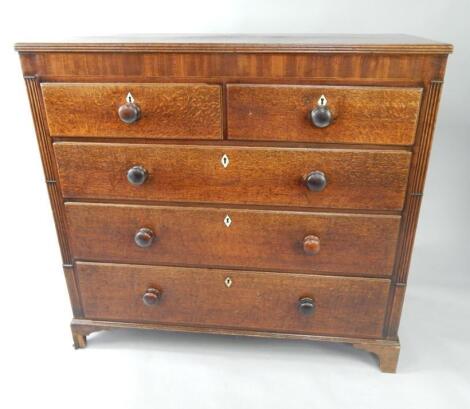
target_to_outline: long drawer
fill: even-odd
[[[222,110],[221,89],[220,85],[194,84],[140,84],[130,83],[124,84],[46,83],[41,83],[50,135],[64,137],[129,137],[175,139],[222,139]]]
[[[271,205],[325,208],[397,210],[402,208],[406,189],[411,153],[406,151],[378,150],[315,149],[253,147],[132,144],[114,144],[61,142],[54,144],[63,196],[68,198],[121,199],[138,199],[142,200]],[[137,185],[128,181],[129,172],[139,172],[146,177],[137,181]]]
[[[151,264],[218,266],[277,270],[310,273],[318,272],[389,276],[392,271],[400,221],[400,216],[393,216],[241,210],[237,209],[123,205],[80,203],[65,203],[72,252],[75,259],[94,261],[106,261]]]
[[[240,271],[212,270],[190,268],[84,263],[78,262],[75,266],[85,318],[93,319],[212,326],[258,330],[367,337],[381,337],[390,283],[387,279],[372,279]]]
[[[422,92],[421,88],[375,87],[258,85],[234,84],[227,87],[228,139],[251,140],[274,140],[339,143],[407,145],[412,145],[414,141]],[[319,100],[323,102],[323,113],[319,112],[320,127],[315,126],[310,114],[318,107]],[[327,108],[331,120],[323,114]]]

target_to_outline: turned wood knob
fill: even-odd
[[[329,108],[325,105],[321,105],[310,111],[310,118],[313,125],[318,128],[324,128],[329,126],[332,122],[333,117],[331,112]]]
[[[297,305],[299,312],[303,314],[304,315],[312,315],[315,309],[315,303],[313,299],[309,297],[303,297],[298,300],[298,305]]]
[[[120,106],[118,110],[118,114],[120,119],[124,122],[128,124],[130,124],[136,122],[140,117],[140,109],[138,105],[133,102],[126,102],[126,103]]]
[[[148,306],[152,306],[156,304],[160,300],[161,296],[161,291],[155,288],[148,288],[142,297],[143,303]]]
[[[146,248],[151,246],[155,238],[155,234],[154,233],[151,229],[147,228],[142,228],[137,231],[137,232],[134,237],[135,244],[140,247],[142,248]]]
[[[313,235],[309,235],[304,238],[303,245],[304,252],[308,255],[314,255],[320,252],[320,241],[319,237]]]
[[[304,181],[307,188],[311,191],[318,192],[324,190],[327,184],[327,180],[325,175],[323,172],[319,171],[314,171],[305,176]]]
[[[143,184],[144,184],[148,177],[148,172],[143,166],[137,165],[138,166],[134,166],[128,170],[127,174],[127,178],[129,183],[135,186],[139,186]]]

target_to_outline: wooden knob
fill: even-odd
[[[130,124],[136,122],[140,117],[140,109],[138,105],[133,102],[127,102],[119,107],[118,112],[119,118],[124,122],[128,124]]]
[[[313,125],[318,128],[324,128],[329,126],[332,122],[333,117],[331,112],[327,106],[317,106],[316,108],[310,111],[310,118]]]
[[[299,312],[303,314],[304,315],[312,315],[315,309],[315,303],[313,299],[309,297],[303,297],[298,300],[297,308],[298,307]]]
[[[148,306],[152,306],[156,304],[157,304],[161,297],[161,291],[155,288],[148,288],[144,294],[142,298],[144,304]]]
[[[316,255],[320,250],[320,241],[319,237],[313,235],[309,235],[304,238],[303,245],[304,252],[308,255]]]
[[[313,171],[304,177],[304,181],[307,188],[311,191],[318,192],[324,190],[327,184],[327,180],[325,175],[323,172],[319,171]]]
[[[154,233],[151,229],[147,228],[142,228],[137,231],[137,232],[134,237],[135,244],[140,247],[142,248],[146,248],[151,246],[155,238],[155,234]]]
[[[134,166],[128,170],[127,174],[127,178],[129,183],[135,186],[139,186],[143,184],[144,184],[148,177],[148,171],[143,167],[139,165],[135,166]]]

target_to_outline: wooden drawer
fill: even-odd
[[[143,264],[177,264],[189,266],[219,266],[277,270],[310,273],[319,272],[386,276],[391,275],[400,221],[400,216],[287,212],[205,208],[74,203],[65,203],[73,258],[82,260],[97,261],[129,262]],[[143,228],[151,229],[156,237],[148,248],[141,248],[134,243],[134,236]],[[316,255],[308,254],[319,249]]]
[[[273,331],[368,337],[381,337],[389,289],[389,280],[271,273],[259,272],[233,271],[129,265],[77,263],[75,267],[85,316],[90,319],[164,323],[251,329]],[[156,304],[146,305],[143,301],[143,296],[147,292],[146,300]],[[304,298],[303,309],[298,307],[300,298]],[[148,292],[149,287],[158,290]]]
[[[221,147],[162,145],[109,144],[60,142],[54,144],[63,196],[70,198],[131,199],[167,201],[229,203],[267,205],[281,205],[302,207],[400,210],[403,206],[411,154],[404,151],[368,150],[250,148],[242,147]],[[326,187],[320,191],[310,191],[304,181],[307,175],[322,171],[326,180]],[[128,170],[137,165],[143,167],[149,175],[142,185],[134,186],[127,179]],[[220,161],[225,154],[228,159],[228,166],[224,167]]]
[[[229,85],[227,90],[228,106],[228,139],[251,140],[293,141],[336,143],[404,145],[412,145],[414,141],[422,90],[418,88],[353,87],[297,86],[274,85]],[[309,117],[310,111],[316,107],[318,101],[323,94],[326,98],[328,107],[334,119],[332,124],[324,128],[318,128],[313,125]]]
[[[123,84],[42,83],[42,88],[50,136],[62,137],[130,137],[176,139],[222,139],[222,130],[221,88],[217,85],[193,84],[137,84],[133,83]],[[119,117],[118,110],[127,100],[128,92],[131,94],[140,111],[140,117],[135,123],[125,123]]]

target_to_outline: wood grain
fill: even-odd
[[[402,283],[406,283],[410,264],[412,251],[419,213],[422,195],[424,188],[425,179],[428,163],[430,150],[432,145],[432,139],[435,126],[436,118],[441,92],[442,82],[432,82],[426,91],[424,107],[423,108],[423,118],[421,124],[417,143],[413,157],[413,167],[410,176],[406,207],[404,212],[403,233],[402,231],[403,238],[398,256],[397,271],[397,282]]]
[[[230,53],[241,52],[264,53],[268,52],[287,53],[355,53],[376,53],[387,54],[391,53],[436,54],[452,52],[452,45],[409,35],[397,34],[264,34],[205,34],[201,35],[181,34],[151,34],[153,35],[137,36],[128,35],[124,36],[92,37],[74,41],[49,43],[45,42],[23,43],[15,43],[15,49],[20,52],[56,52],[60,51],[77,52],[85,51],[94,52],[104,51],[111,52],[169,52],[173,51],[188,52],[215,52]]]
[[[406,286],[408,277],[415,236],[423,193],[426,174],[438,109],[442,87],[442,81],[433,81],[426,87],[417,138],[413,155],[407,195],[403,215],[399,244],[397,251],[394,279],[396,285],[395,290],[391,295],[388,308],[389,312],[386,323],[386,333],[389,338],[397,337]]]
[[[78,333],[72,329],[73,345],[75,349],[85,348],[87,345],[87,341],[86,336]]]
[[[353,346],[358,349],[361,349],[376,355],[379,361],[379,366],[382,372],[389,373],[395,373],[397,368],[398,361],[400,352],[400,345],[397,339],[394,343],[388,344],[384,344],[372,343],[365,341],[354,343]]]
[[[45,116],[41,91],[40,84],[37,78],[26,78],[25,81],[36,131],[37,140],[39,147],[47,186],[53,214],[62,257],[64,264],[70,264],[71,258],[66,229],[66,225],[60,189],[57,185],[57,172],[52,145],[52,141],[49,137]]]
[[[64,265],[63,268],[70,300],[73,314],[74,318],[83,318],[83,312],[81,302],[80,295],[76,278],[74,270],[72,265]]]
[[[49,128],[51,136],[86,136],[124,137],[135,136],[174,139],[222,139],[221,87],[214,85],[192,84],[91,84],[43,83],[42,86]],[[126,96],[130,91],[141,111],[141,118],[133,124],[127,124],[121,121],[118,115],[118,108],[126,102]]]
[[[201,333],[216,335],[221,335],[244,336],[258,338],[285,339],[307,341],[341,343],[348,343],[353,345],[357,349],[361,349],[374,354],[379,360],[379,366],[383,372],[394,373],[396,369],[400,348],[400,344],[398,340],[357,338],[338,336],[317,335],[305,333],[281,332],[263,331],[240,329],[233,329],[221,327],[210,327],[182,325],[142,322],[138,323],[134,322],[112,321],[84,319],[73,319],[71,325],[76,348],[85,348],[87,344],[86,337],[94,332],[115,329],[128,329],[155,330],[176,332]]]
[[[61,249],[74,315],[72,332],[76,348],[85,348],[87,335],[96,330],[114,328],[155,329],[351,343],[378,356],[383,371],[394,372],[400,350],[397,335],[440,92],[450,45],[405,37],[307,36],[176,38],[59,43],[30,43],[17,45],[26,82]],[[171,294],[189,294],[164,318],[135,308],[125,309],[120,301],[140,295],[140,278],[145,278],[144,292],[156,276],[163,278]],[[320,314],[311,316],[319,325],[304,325],[287,304],[302,288],[317,290]],[[325,93],[335,116],[334,124],[322,130],[307,128],[306,115],[318,98],[312,91]],[[142,118],[130,126],[120,122],[117,110],[130,90],[144,112]],[[314,166],[327,175],[327,185],[322,192],[303,191],[299,175]],[[151,173],[148,181],[134,191],[125,181],[126,166],[144,160]],[[74,263],[83,265],[88,311],[114,318],[84,319]],[[147,249],[134,245],[134,233],[142,227],[153,228],[158,239]],[[140,266],[112,265],[105,268],[79,260],[133,263]],[[224,152],[230,157],[230,165],[224,170],[215,156]],[[315,236],[313,252],[304,254],[303,240]],[[57,94],[46,95],[47,120],[40,83]],[[220,283],[226,271],[234,277],[230,289]],[[198,313],[192,316],[189,300],[197,294]],[[242,291],[241,293],[224,304],[225,291]],[[59,143],[53,151],[52,139],[75,141],[71,144]],[[62,203],[66,200],[115,203]],[[232,220],[229,228],[222,222],[228,214]],[[161,206],[136,206],[147,201]],[[234,89],[241,94],[233,106]]]
[[[288,331],[317,334],[348,335],[370,337],[380,336],[382,330],[389,280],[297,275],[288,275],[279,273],[194,269],[128,265],[77,263],[76,268],[79,280],[86,318],[211,326],[222,326],[228,328],[260,329],[274,331]],[[302,315],[297,309],[298,298],[308,295],[314,298],[316,307],[312,316]],[[149,285],[161,291],[161,300],[155,305],[149,307],[143,303],[142,297]],[[225,277],[231,277],[233,284],[229,289],[224,283]]]
[[[412,145],[414,140],[421,97],[421,89],[415,88],[355,87],[282,86],[278,85],[229,85],[227,89],[228,119],[228,138],[243,140],[282,140],[310,142],[383,144]],[[317,106],[317,102],[323,94],[326,98],[330,109],[333,113],[334,123],[325,128],[315,128],[309,118],[309,112]]]
[[[386,318],[386,324],[384,334],[390,339],[396,339],[398,336],[398,332],[402,310],[405,297],[406,288],[406,284],[400,283],[396,283],[391,285],[391,297],[388,297],[392,304],[389,304],[387,317]]]
[[[406,190],[411,153],[402,151],[373,150],[260,148],[249,147],[173,145],[79,143],[60,142],[54,145],[63,195],[67,198],[132,199],[163,201],[268,205],[346,209],[401,210]],[[312,192],[307,189],[304,180],[305,175],[318,169],[326,174],[327,187],[322,192]],[[127,181],[126,172],[135,165],[143,166],[149,173],[148,179],[140,186],[133,186]],[[225,169],[220,162],[223,155],[228,155],[229,163]]]
[[[308,273],[319,272],[386,276],[391,274],[400,220],[400,216],[387,216],[335,214],[241,210],[221,208],[115,205],[76,203],[66,203],[67,214],[74,259],[155,264],[169,264],[236,267],[243,268],[271,269]],[[143,227],[150,228],[157,236],[151,247],[143,249],[136,246],[133,239],[136,232]],[[321,251],[315,256],[305,255],[303,248],[303,239],[309,235],[314,235],[320,238]],[[224,219],[228,214],[231,219],[230,227],[225,226]]]
[[[411,84],[419,87],[425,82],[439,78],[443,78],[447,55],[355,54],[282,54],[274,53],[262,54],[244,53],[151,53],[119,52],[113,53],[101,52],[55,52],[51,53],[21,54],[21,60],[24,75],[39,75],[43,81],[94,82],[114,82],[170,81],[177,80],[185,82],[251,82],[256,81],[285,83],[286,81],[331,84],[336,83],[347,85],[358,84],[384,85]]]
[[[362,349],[376,354],[380,360],[383,355],[389,365],[392,361],[393,355],[398,358],[397,349],[399,353],[400,344],[398,340],[376,339],[337,336],[317,335],[304,333],[261,331],[241,329],[232,329],[221,327],[209,327],[155,323],[112,321],[84,319],[73,319],[71,325],[74,336],[85,338],[85,348],[86,344],[86,336],[94,332],[115,329],[128,329],[155,330],[177,332],[202,333],[216,335],[246,336],[257,338],[285,339],[307,341],[341,343],[346,343],[354,345],[358,349]],[[386,353],[390,350],[390,354]]]
[[[40,151],[46,183],[53,214],[60,249],[63,263],[63,269],[73,313],[75,318],[82,317],[81,305],[76,283],[73,269],[71,267],[72,258],[69,246],[69,241],[67,233],[63,200],[60,191],[60,187],[57,181],[57,171],[52,144],[52,140],[49,138],[42,99],[40,84],[37,78],[25,78],[26,87],[35,126],[37,140]]]

